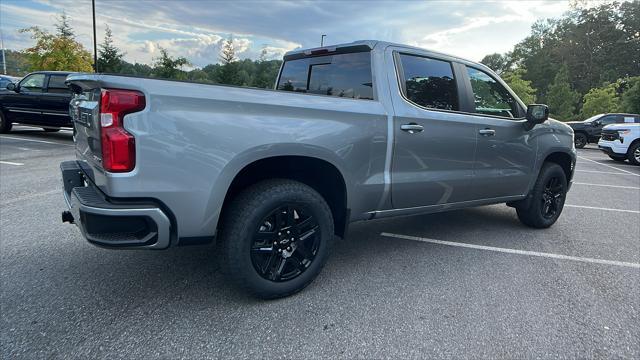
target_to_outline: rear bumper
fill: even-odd
[[[92,244],[103,247],[116,248],[130,248],[163,249],[170,245],[171,233],[171,223],[169,218],[158,205],[142,202],[131,202],[123,203],[108,199],[90,180],[86,179],[81,169],[76,161],[67,161],[60,164],[64,188],[63,194],[68,210],[63,213],[63,221],[76,224],[85,238]]]

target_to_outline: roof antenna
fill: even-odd
[[[323,47],[324,39],[327,35],[326,34],[322,34],[321,37],[321,47]]]

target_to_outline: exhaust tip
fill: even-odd
[[[71,212],[69,211],[63,211],[61,215],[63,224],[69,222],[67,223],[73,224],[74,222],[74,218]]]

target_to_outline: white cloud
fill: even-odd
[[[239,58],[258,58],[262,48],[266,47],[268,58],[280,58],[284,52],[297,48],[319,46],[320,34],[328,34],[326,43],[333,44],[363,39],[379,39],[424,47],[476,60],[489,53],[508,51],[529,33],[530,26],[539,18],[559,16],[568,9],[568,1],[511,1],[393,2],[377,1],[364,4],[359,1],[296,2],[268,0],[264,1],[100,1],[96,5],[99,42],[106,22],[113,29],[114,43],[126,53],[125,60],[150,63],[161,45],[173,56],[186,56],[194,65],[201,66],[216,62],[223,39],[233,34]],[[26,0],[15,2],[0,1],[0,14],[6,46],[13,49],[23,49],[31,45],[31,41],[26,34],[17,34],[16,29],[36,24],[49,30],[54,31],[55,14],[65,10],[70,17],[78,39],[89,49],[93,49],[90,1],[64,0]]]

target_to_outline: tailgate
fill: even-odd
[[[75,94],[70,103],[70,115],[72,119],[74,130],[74,140],[77,156],[79,160],[84,160],[87,165],[102,170],[102,158],[100,121],[99,116],[100,92],[100,88],[95,82],[77,82],[72,80],[68,81],[74,89]],[[86,171],[90,176],[94,171]]]

